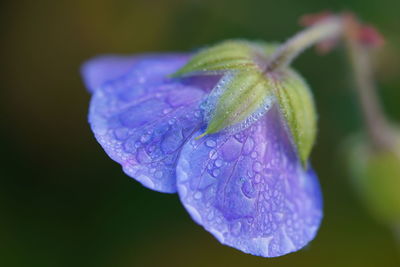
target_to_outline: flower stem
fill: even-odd
[[[341,17],[337,16],[332,16],[300,32],[285,42],[272,56],[265,69],[265,72],[269,72],[277,69],[286,67],[302,52],[306,49],[317,43],[328,40],[333,40],[339,37],[343,32],[343,25]]]
[[[362,26],[352,14],[342,14],[340,15],[332,15],[320,21],[300,32],[285,42],[271,57],[264,70],[265,74],[288,66],[303,51],[313,45],[326,41],[336,40],[342,36],[347,45],[348,54],[351,62],[355,78],[356,89],[369,138],[373,147],[379,149],[389,150],[393,148],[393,142],[392,131],[389,124],[386,119],[377,97],[372,68],[371,55],[371,48],[361,40],[359,38],[362,28]]]
[[[356,33],[357,24],[350,22],[346,23],[346,32],[345,37],[349,58],[350,59],[354,74],[356,92],[358,96],[365,125],[370,141],[374,149],[383,150],[391,150],[393,147],[393,143],[392,130],[385,116],[376,94],[377,90],[374,82],[371,55],[371,48],[361,43],[353,37]]]

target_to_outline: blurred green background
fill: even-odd
[[[209,234],[193,222],[181,205],[176,195],[160,194],[147,189],[123,174],[119,166],[107,157],[92,135],[87,122],[89,94],[85,90],[79,74],[79,67],[84,60],[102,53],[141,53],[151,51],[186,51],[225,39],[235,37],[276,41],[282,41],[300,29],[296,21],[302,14],[324,10],[352,10],[379,28],[387,38],[388,43],[378,59],[380,95],[386,110],[392,119],[400,121],[400,1],[388,0],[279,0],[225,0],[221,1],[181,0],[58,0],[20,1],[2,0],[0,4],[0,67],[1,71],[0,88],[0,266],[268,266],[400,266],[400,249],[390,231],[373,220],[353,193],[343,160],[341,143],[347,135],[362,128],[361,121],[352,89],[348,65],[342,48],[322,57],[310,49],[294,63],[297,68],[308,80],[314,91],[319,112],[319,137],[312,158],[323,188],[325,205],[325,217],[318,236],[306,249],[280,258],[266,259],[248,255],[220,244]]]

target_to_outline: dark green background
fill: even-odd
[[[334,0],[330,1],[310,0],[177,1],[145,0],[70,0],[4,1],[0,3],[0,66],[1,70],[0,89],[0,266],[291,266],[400,266],[400,250],[389,230],[373,221],[352,191],[343,160],[343,139],[362,127],[352,88],[348,64],[341,48],[326,56],[318,56],[312,49],[300,57],[294,64],[312,85],[319,111],[319,136],[312,158],[323,188],[325,204],[325,217],[318,236],[306,249],[280,258],[266,259],[248,255],[220,244],[209,234],[191,220],[175,195],[161,194],[144,188],[138,183],[124,175],[118,165],[109,159],[94,139],[87,123],[88,95],[79,76],[79,67],[84,60],[102,53],[139,53],[151,51],[186,51],[224,39],[236,37],[277,41],[282,41],[300,29],[296,21],[301,14],[327,9],[356,11],[363,19],[375,24],[386,36],[388,43],[378,60],[380,93],[387,112],[395,120],[400,121],[400,1],[382,0]]]

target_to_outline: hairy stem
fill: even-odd
[[[343,37],[347,45],[349,57],[351,62],[355,78],[356,90],[359,100],[367,132],[370,140],[374,148],[387,150],[393,148],[393,142],[392,131],[385,117],[377,97],[372,68],[371,55],[371,48],[364,44],[357,38],[360,30],[360,24],[354,17],[344,13],[344,15],[331,16],[311,26],[300,32],[285,42],[271,57],[265,68],[264,72],[271,72],[288,66],[303,51],[313,45],[325,41],[334,40]]]
[[[351,23],[347,23],[346,30],[346,41],[348,53],[354,73],[355,87],[358,97],[367,132],[372,145],[376,149],[382,149],[389,150],[393,148],[393,138],[391,134],[392,132],[380,104],[376,93],[377,89],[374,81],[371,56],[371,48],[360,43],[352,37],[354,34],[354,25]]]
[[[266,67],[265,72],[267,72],[286,67],[302,52],[313,45],[325,40],[336,39],[344,32],[343,25],[341,17],[337,16],[332,16],[300,32],[285,42],[272,56]]]

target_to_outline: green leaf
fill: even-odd
[[[275,85],[275,94],[279,102],[281,111],[289,127],[300,158],[305,167],[315,141],[317,129],[317,117],[313,97],[309,87],[300,75],[293,71],[288,69],[278,73],[271,73],[267,74]]]
[[[220,73],[229,70],[244,70],[261,69],[259,63],[265,62],[266,56],[266,52],[271,52],[275,45],[270,45],[260,42],[254,43],[242,40],[229,40],[202,50],[193,56],[185,66],[172,75],[172,77],[176,77],[188,75],[194,75],[200,73],[207,74]]]
[[[272,103],[273,99],[273,90],[263,73],[255,70],[247,70],[245,71],[239,71],[228,74],[223,78],[215,91],[210,96],[211,102],[216,99],[214,106],[211,110],[212,114],[206,131],[203,135],[208,134],[215,133],[231,126],[242,126],[242,127],[261,116],[268,110]]]

